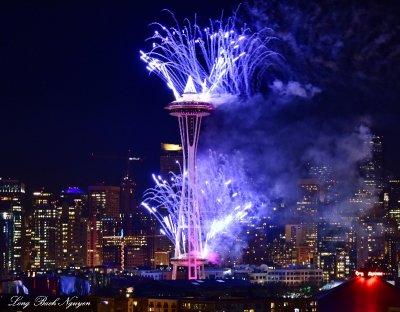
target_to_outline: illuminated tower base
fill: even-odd
[[[181,259],[174,258],[170,259],[173,266],[172,277],[173,281],[177,279],[177,273],[178,267],[187,267],[188,271],[188,278],[189,280],[200,279],[205,279],[205,273],[204,266],[206,263],[206,259],[202,259],[195,257],[185,257]]]
[[[207,116],[213,108],[211,104],[190,99],[190,94],[184,94],[183,100],[173,102],[166,107],[172,116],[178,117],[183,153],[182,182],[182,190],[179,210],[179,214],[175,242],[175,251],[174,256],[171,260],[173,267],[172,278],[174,281],[177,277],[177,270],[179,266],[188,267],[188,280],[197,279],[205,279],[204,265],[206,261],[203,254],[201,221],[200,217],[196,183],[196,157],[197,147],[202,117]]]

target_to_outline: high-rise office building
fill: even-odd
[[[370,156],[360,165],[361,173],[365,187],[378,191],[382,191],[384,185],[383,162],[383,137],[376,135],[372,135],[370,140],[364,142],[367,149],[370,150]]]
[[[141,226],[142,228],[140,215],[138,207],[137,196],[136,192],[137,184],[129,176],[125,176],[121,184],[120,204],[120,208],[121,212],[122,220],[123,235],[126,236],[134,235],[135,233],[140,231]]]
[[[386,253],[388,272],[395,278],[399,277],[400,257],[400,179],[393,179],[393,178],[388,181],[386,190],[384,194],[384,204],[386,220],[385,255]]]
[[[100,235],[101,231],[101,221],[97,219],[99,217],[95,214],[91,214],[88,218],[86,239],[86,249],[87,247],[86,256],[86,262],[87,266],[91,267],[98,266],[102,264],[102,236]]]
[[[316,180],[319,186],[319,200],[322,205],[329,205],[337,203],[339,196],[337,189],[337,180],[331,167],[327,165],[310,165],[308,171],[309,176],[313,179]],[[324,214],[324,211],[319,211],[320,216]]]
[[[267,233],[267,246],[266,244],[267,259],[264,263],[281,268],[282,267],[286,267],[293,264],[296,264],[296,257],[294,256],[295,250],[294,251],[295,246],[292,242],[286,241],[285,234],[285,225],[279,225],[275,223],[268,224]]]
[[[141,210],[138,206],[138,185],[131,174],[131,161],[139,161],[142,159],[138,157],[131,157],[130,152],[128,150],[127,166],[125,175],[120,186],[120,211],[122,219],[123,236],[128,236],[135,235],[142,232],[143,225],[142,223]]]
[[[318,265],[323,271],[324,282],[329,282],[338,279],[343,279],[349,277],[356,268],[356,234],[352,226],[348,224],[347,220],[338,219],[338,221],[334,222],[321,221],[318,225]]]
[[[295,261],[295,264],[301,265],[312,264],[316,264],[317,244],[317,228],[316,224],[287,224],[285,227],[285,236],[286,242],[292,243],[294,247],[293,257]]]
[[[24,213],[23,203],[25,194],[25,188],[24,184],[16,180],[0,178],[0,242],[0,277],[5,277],[14,271],[21,271],[21,255],[23,243],[22,236],[23,213]]]
[[[357,236],[357,268],[368,267],[382,267],[383,262],[385,257],[385,239],[386,227],[381,218],[371,218],[358,223]]]
[[[56,266],[64,268],[72,264],[79,266],[86,266],[86,228],[87,220],[84,216],[84,213],[87,208],[87,195],[81,190],[75,187],[70,187],[67,189],[62,191],[58,201],[57,208],[59,217],[58,232],[58,265]]]
[[[139,206],[138,200],[137,187],[137,183],[128,175],[124,177],[124,178],[121,184],[120,203],[120,208],[122,220],[123,235],[124,237],[128,236],[145,235],[152,233],[148,230],[151,228],[151,217],[143,208]]]
[[[126,256],[122,257],[123,247],[123,237],[121,236],[103,236],[102,243],[102,265],[105,265],[115,267],[122,267],[122,259]]]
[[[360,174],[360,184],[354,195],[350,200],[350,207],[354,214],[356,223],[357,233],[356,241],[357,251],[357,267],[372,266],[381,266],[384,261],[386,227],[383,222],[385,216],[388,217],[388,204],[383,194],[384,186],[383,161],[383,137],[376,135],[371,135],[369,139],[364,142],[364,147],[369,153],[368,157],[360,162],[359,170]]]
[[[89,192],[88,196],[89,208],[89,214],[98,214],[104,216],[116,218],[120,218],[120,211],[119,207],[120,201],[120,187],[116,186],[112,186],[99,184],[94,186],[89,186],[88,190]]]
[[[386,193],[385,191],[384,199],[384,203],[386,203],[387,214],[386,212],[386,214],[389,219],[395,222],[396,225],[398,230],[400,230],[400,179],[390,179],[388,182],[388,188]]]
[[[109,246],[104,244],[103,237],[120,236],[122,232],[122,221],[120,211],[120,187],[116,186],[102,185],[96,185],[94,186],[89,186],[88,199],[89,220],[87,228],[87,264],[90,266],[102,265],[103,261],[103,248],[109,248]],[[107,250],[107,254],[113,251]],[[115,248],[115,246],[110,248]]]
[[[135,233],[135,235],[140,235],[147,234],[148,248],[151,248],[151,256],[154,265],[156,264],[155,257],[155,253],[159,254],[173,254],[174,244],[165,236],[160,234],[160,224],[154,220],[154,218],[142,209],[139,210],[141,221],[141,223],[145,225],[147,231],[140,233]],[[183,152],[181,144],[161,143],[160,170],[160,175],[165,179],[167,179],[170,173],[181,175],[181,168],[183,164]]]
[[[299,179],[298,190],[299,194],[297,204],[297,208],[296,214],[300,220],[307,220],[307,222],[311,222],[315,220],[317,216],[319,205],[323,199],[322,195],[321,186],[318,180],[309,178],[311,179]]]
[[[109,236],[103,237],[103,264],[117,267],[120,269],[131,269],[142,266],[151,267],[154,255],[152,254],[153,248],[148,244],[152,242],[146,235],[136,235],[134,236]]]
[[[177,174],[181,174],[181,167],[183,163],[183,157],[182,146],[178,144],[161,143],[161,148],[162,154],[160,157],[160,172],[161,176],[165,179],[170,172]]]
[[[30,205],[27,205],[27,209],[24,210],[22,221],[23,222],[22,227],[22,240],[21,263],[21,270],[24,272],[30,269],[32,265],[32,232],[33,216],[33,212]]]
[[[267,233],[268,229],[269,221],[267,217],[259,217],[255,218],[252,218],[250,222],[246,226],[246,232],[244,235],[246,242],[247,240],[248,245],[243,251],[243,259],[244,263],[249,264],[254,264],[258,265],[263,264],[268,260],[267,239]]]
[[[383,189],[384,189],[383,160],[383,138],[380,136],[372,135],[370,139],[364,142],[365,149],[371,152],[369,156],[360,163],[360,171],[361,183],[353,198],[350,201],[351,205],[357,210],[359,218],[365,218],[373,215],[381,217],[384,216],[385,212],[383,208],[383,202],[380,201]]]
[[[33,257],[32,268],[45,270],[57,268],[57,249],[58,245],[57,242],[59,222],[59,214],[57,210],[57,198],[52,194],[47,192],[43,191],[33,193],[33,213],[32,236],[32,245],[33,249],[32,254]]]

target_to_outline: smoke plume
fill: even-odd
[[[382,105],[389,105],[393,81],[398,72],[400,57],[400,28],[395,13],[398,8],[391,12],[372,2],[350,4],[346,1],[327,1],[325,5],[312,1],[307,3],[296,1],[289,3],[285,1],[261,1],[246,5],[251,27],[257,30],[268,29],[273,37],[271,49],[281,56],[265,75],[261,92],[245,102],[228,103],[219,107],[206,121],[206,126],[202,134],[202,145],[226,154],[238,151],[245,161],[243,165],[252,183],[253,191],[267,200],[282,198],[288,206],[294,206],[298,196],[298,180],[307,176],[307,165],[328,166],[337,182],[336,186],[340,201],[335,205],[348,210],[348,201],[360,186],[361,180],[359,169],[360,163],[371,156],[370,143],[375,122],[386,114],[375,103],[386,101]]]

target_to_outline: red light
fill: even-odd
[[[368,278],[367,285],[367,286],[371,287],[372,286],[375,284],[376,284],[377,281],[376,278],[370,278],[369,280]]]

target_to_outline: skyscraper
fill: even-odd
[[[329,221],[323,221],[318,223],[318,262],[319,266],[323,271],[324,281],[329,282],[338,279],[349,277],[356,267],[356,253],[355,238],[356,234],[351,225],[342,218],[337,218],[337,222]]]
[[[33,216],[32,235],[33,257],[32,268],[47,270],[50,269],[55,269],[57,265],[57,241],[59,221],[59,214],[57,211],[56,203],[57,203],[56,197],[52,194],[42,190],[39,192],[33,192]]]
[[[249,264],[256,264],[258,265],[266,263],[268,259],[267,240],[268,222],[268,218],[264,216],[259,218],[257,215],[257,218],[251,218],[247,225],[246,223],[246,230],[245,239],[248,243],[248,247],[243,250],[243,257],[244,263]]]
[[[308,173],[311,178],[317,181],[319,188],[319,201],[324,205],[328,205],[333,204],[338,201],[339,197],[337,190],[337,181],[335,177],[331,166],[324,164],[326,165],[310,165],[309,168]],[[319,216],[323,215],[324,211],[319,211]],[[322,209],[324,207],[318,207]]]
[[[122,224],[120,209],[120,187],[116,186],[102,185],[97,185],[95,186],[89,186],[88,202],[89,206],[89,219],[87,231],[87,264],[90,266],[95,266],[103,263],[103,237],[116,236],[121,236]]]
[[[370,152],[368,157],[361,162],[359,167],[361,181],[359,188],[356,192],[354,197],[350,199],[351,206],[356,213],[357,231],[357,266],[362,267],[366,265],[372,265],[376,267],[382,263],[384,256],[385,228],[382,218],[388,213],[384,209],[384,203],[381,199],[384,186],[383,163],[383,136],[371,135],[369,139],[364,142],[365,149]]]
[[[361,174],[363,178],[364,185],[370,188],[378,191],[382,191],[383,187],[384,178],[383,169],[383,137],[378,135],[372,135],[370,140],[365,142],[364,143],[370,152],[370,156],[360,166],[361,170]]]
[[[351,202],[355,206],[357,207],[360,217],[368,217],[372,215],[382,217],[384,214],[383,205],[380,201],[380,197],[384,187],[383,164],[383,137],[375,135],[372,135],[370,139],[364,142],[365,149],[370,151],[370,155],[360,163],[360,176],[362,182],[354,197]]]
[[[161,148],[162,154],[160,157],[160,172],[161,176],[165,179],[167,178],[169,173],[171,172],[175,174],[181,174],[181,167],[183,163],[183,155],[182,146],[177,144],[161,143]]]
[[[23,206],[23,202],[25,194],[25,185],[17,180],[7,179],[0,179],[0,242],[0,277],[5,277],[13,271],[19,271],[21,267],[22,236]]]
[[[141,220],[139,211],[138,207],[136,191],[137,184],[129,176],[125,176],[121,184],[120,202],[120,206],[122,221],[123,235],[126,236],[134,235],[138,231],[141,226]]]
[[[317,179],[300,179],[298,186],[298,190],[299,194],[297,204],[297,214],[301,220],[307,220],[307,222],[311,222],[315,221],[317,216],[319,205],[323,199],[321,195],[322,195],[321,186]]]
[[[165,179],[167,179],[169,174],[172,173],[180,176],[183,163],[183,153],[182,146],[178,144],[165,143],[161,143],[161,151],[162,153],[160,157],[160,175]],[[154,252],[157,252],[159,256],[163,253],[169,254],[173,252],[174,247],[171,241],[165,236],[160,234],[160,225],[158,222],[154,222]]]
[[[384,202],[388,203],[387,204],[387,213],[386,213],[388,218],[395,222],[396,225],[398,230],[400,230],[400,179],[390,179],[388,182],[388,189],[386,194],[385,192]]]
[[[81,190],[75,187],[70,187],[67,189],[62,191],[57,206],[59,216],[58,237],[58,266],[64,268],[71,264],[82,266],[86,265],[86,226],[87,220],[84,216],[84,210],[87,209],[87,195]]]
[[[294,264],[302,265],[309,264],[316,264],[315,259],[317,251],[317,225],[312,223],[308,224],[286,224],[285,229],[285,236],[286,242],[292,243],[294,247],[294,252],[293,256]]]

